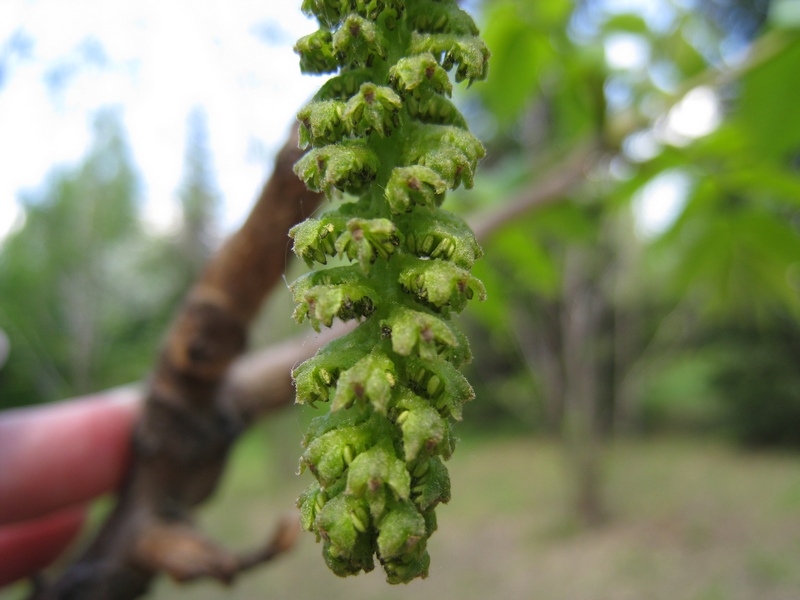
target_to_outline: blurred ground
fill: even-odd
[[[449,465],[453,482],[453,501],[438,509],[439,530],[429,542],[432,564],[430,578],[397,588],[386,584],[380,571],[342,581],[329,573],[310,534],[304,534],[294,552],[258,572],[246,575],[230,590],[209,582],[181,587],[163,580],[154,591],[152,598],[198,600],[218,598],[253,599],[397,599],[502,598],[506,600],[679,600],[794,600],[800,596],[800,455],[743,452],[712,440],[669,438],[616,442],[606,456],[606,496],[610,512],[607,524],[597,529],[583,532],[571,518],[568,472],[557,444],[539,439],[484,436],[463,439]],[[256,543],[272,528],[276,516],[292,510],[294,499],[310,480],[310,475],[294,476],[301,424],[290,413],[253,432],[240,446],[221,494],[202,516],[210,533],[239,549]],[[18,594],[9,592],[0,598],[15,598]]]
[[[681,599],[800,599],[800,456],[744,453],[717,442],[669,438],[615,443],[606,460],[606,493],[610,514],[606,525],[594,531],[581,531],[572,519],[568,473],[563,456],[556,444],[531,438],[464,438],[449,465],[453,482],[453,501],[438,509],[439,529],[430,542],[432,565],[430,578],[400,587],[387,586],[379,569],[368,575],[342,580],[327,572],[311,535],[304,535],[294,554],[242,580],[231,592],[230,598],[423,599],[471,598],[600,600]],[[295,477],[297,441],[301,435],[293,416],[288,415],[245,441],[219,501],[204,516],[209,528],[232,544],[254,543],[309,482],[310,476]],[[181,591],[166,581],[157,588],[156,598],[212,599],[222,597],[224,591],[216,585],[196,585]]]

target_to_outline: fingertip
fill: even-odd
[[[122,477],[130,456],[130,437],[139,409],[139,394],[131,390],[117,390],[90,397],[56,403],[35,408],[7,411],[0,420],[0,524],[28,520],[67,506],[74,506],[115,488]]]
[[[36,520],[17,523],[0,527],[0,586],[6,585],[33,574],[49,565],[64,551],[80,530],[85,518],[86,510],[84,506],[71,508],[51,514]]]

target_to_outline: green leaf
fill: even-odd
[[[691,295],[699,299],[702,311],[713,316],[742,316],[769,312],[778,308],[792,312],[800,310],[800,301],[786,278],[787,271],[800,255],[800,238],[789,223],[777,213],[773,214],[768,204],[755,200],[748,202],[726,195],[714,179],[706,179],[696,187],[683,213],[671,230],[662,237],[657,248],[669,255],[669,288],[681,296]]]
[[[797,109],[797,74],[800,70],[800,41],[794,41],[774,58],[749,71],[742,79],[743,88],[737,116],[750,135],[755,155],[761,159],[775,160],[784,163],[789,161],[792,153],[800,152],[800,113]]]
[[[800,2],[797,0],[775,0],[770,3],[769,12],[769,21],[773,27],[778,29],[795,30],[800,29]]]
[[[649,34],[650,28],[644,18],[637,14],[627,13],[615,14],[608,18],[603,25],[604,30],[612,32],[622,32],[636,34]]]
[[[494,236],[491,242],[492,254],[495,260],[501,260],[512,269],[512,276],[517,283],[525,288],[542,294],[547,297],[552,298],[560,291],[561,281],[560,269],[555,257],[548,252],[528,229],[523,227],[506,227],[501,234]]]
[[[513,295],[509,289],[508,281],[499,270],[488,261],[480,261],[474,267],[473,274],[485,284],[487,295],[491,297],[491,302],[473,303],[470,308],[470,317],[477,319],[489,332],[496,333],[506,332],[511,325],[511,312],[509,308],[513,301]]]
[[[479,92],[486,106],[497,119],[502,127],[511,127],[532,100],[540,80],[551,62],[555,60],[555,51],[549,36],[542,35],[542,27],[537,15],[530,15],[535,9],[534,4],[504,1],[487,4],[486,24],[483,36],[493,55],[492,67],[489,71],[486,85],[480,86]],[[541,6],[547,3],[537,3]]]

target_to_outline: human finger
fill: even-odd
[[[66,547],[80,530],[85,517],[85,507],[73,507],[36,520],[0,526],[0,587],[35,573],[49,565]]]
[[[65,507],[81,504],[115,487],[124,473],[130,453],[130,436],[139,407],[138,394],[135,390],[124,388],[98,395],[31,408],[13,410],[0,413],[0,525],[33,519]]]

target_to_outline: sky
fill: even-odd
[[[177,213],[176,190],[183,175],[187,117],[195,106],[206,112],[216,184],[224,203],[223,228],[229,231],[243,220],[271,167],[271,157],[282,143],[296,112],[320,84],[320,78],[301,75],[292,47],[297,38],[317,29],[299,10],[299,1],[236,0],[235,5],[225,0],[1,0],[0,7],[0,239],[21,220],[16,198],[39,190],[54,167],[76,165],[90,148],[92,116],[103,107],[117,107],[143,184],[142,196],[147,220],[155,227],[167,227]]]

